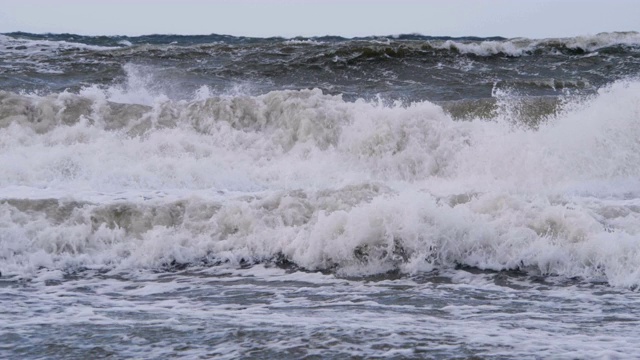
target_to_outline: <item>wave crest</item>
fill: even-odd
[[[45,96],[0,93],[0,272],[23,273],[41,266],[59,268],[88,266],[113,267],[160,266],[170,262],[227,261],[267,261],[284,259],[307,269],[333,270],[340,274],[364,274],[391,271],[415,272],[461,265],[490,269],[515,269],[569,276],[602,277],[614,285],[631,286],[640,283],[635,271],[640,263],[639,221],[640,131],[638,112],[640,82],[627,80],[604,88],[592,97],[569,101],[534,126],[528,125],[507,98],[497,98],[498,109],[489,116],[454,120],[442,107],[429,102],[386,104],[361,100],[353,102],[315,90],[271,92],[260,96],[236,95],[212,96],[204,91],[190,101],[173,101],[161,96],[145,104],[113,103],[113,97],[126,98],[125,94],[90,87],[79,94],[64,93]]]

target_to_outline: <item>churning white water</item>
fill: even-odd
[[[162,43],[163,38],[27,40],[0,35],[0,119],[0,354],[10,358],[345,358],[636,358],[639,353],[640,281],[640,82],[627,74],[635,65],[637,33],[617,33],[570,39],[454,40],[330,39],[261,40],[223,37],[220,43]],[[237,76],[243,71],[258,78],[229,86],[201,85],[199,78]],[[589,79],[575,76],[584,63],[595,64]],[[41,78],[48,89],[15,90]],[[399,102],[383,93],[406,90],[409,100]],[[124,78],[106,83],[97,80],[118,70]],[[185,66],[156,65],[174,58]],[[486,79],[487,69],[497,69],[498,79]],[[254,52],[266,54],[263,62],[253,59]],[[67,80],[77,87],[60,92]],[[375,73],[358,79],[364,68]],[[303,85],[317,80],[321,89]],[[70,61],[81,75],[66,69]],[[535,75],[548,67],[548,77]],[[605,72],[618,72],[602,81]]]
[[[638,82],[618,82],[600,91],[596,96],[567,104],[556,114],[543,120],[535,129],[517,121],[517,114],[507,109],[489,120],[455,121],[438,106],[428,102],[389,105],[359,101],[352,103],[316,90],[271,92],[261,96],[227,95],[175,102],[160,96],[145,104],[114,103],[110,97],[124,98],[123,90],[89,88],[76,95],[65,93],[43,97],[2,93],[3,126],[0,131],[1,265],[2,273],[27,276],[41,267],[64,270],[73,267],[152,267],[176,261],[184,264],[205,259],[221,261],[259,261],[281,256],[306,269],[333,269],[346,275],[382,273],[394,269],[409,273],[463,265],[492,270],[515,269],[570,277],[601,278],[615,286],[636,286],[640,280],[639,200],[640,142]],[[139,87],[131,98],[141,98]]]

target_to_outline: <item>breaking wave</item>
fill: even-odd
[[[473,102],[465,103],[464,115],[454,118],[451,104],[425,102],[387,104],[362,100],[350,102],[318,90],[273,91],[263,95],[213,95],[204,87],[189,100],[173,100],[140,87],[86,88],[77,93],[64,92],[45,96],[0,92],[0,271],[27,276],[41,267],[62,269],[97,268],[111,270],[196,263],[277,261],[290,263],[305,269],[333,271],[342,275],[362,275],[396,271],[408,273],[458,266],[470,266],[492,270],[517,269],[529,272],[600,279],[619,286],[640,285],[640,123],[640,82],[628,79],[601,89],[594,96],[555,101],[533,123],[516,100],[507,95],[491,100],[491,109],[478,116]]]

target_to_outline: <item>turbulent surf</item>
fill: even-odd
[[[619,356],[637,351],[640,269],[640,34],[631,32],[558,39],[450,38],[413,35],[354,38],[249,38],[215,35],[118,37],[15,33],[0,35],[0,267],[4,324],[0,325],[1,348],[19,357],[112,356],[269,357],[283,352],[289,357],[457,357],[475,354],[500,358],[537,353],[552,357]],[[87,348],[82,330],[63,330],[70,341],[59,348],[55,330],[73,324],[86,331],[99,323],[110,329]],[[580,329],[591,320],[600,324],[597,330]],[[605,297],[613,307],[601,314]],[[476,334],[463,329],[481,327]],[[36,333],[43,323],[48,332]]]

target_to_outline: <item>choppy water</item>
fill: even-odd
[[[0,35],[0,326],[0,353],[10,358],[164,357],[403,358],[637,358],[640,262],[640,34],[614,33],[568,39],[436,38],[414,35],[352,39],[334,38],[263,39],[208,36],[93,37],[15,33]]]

